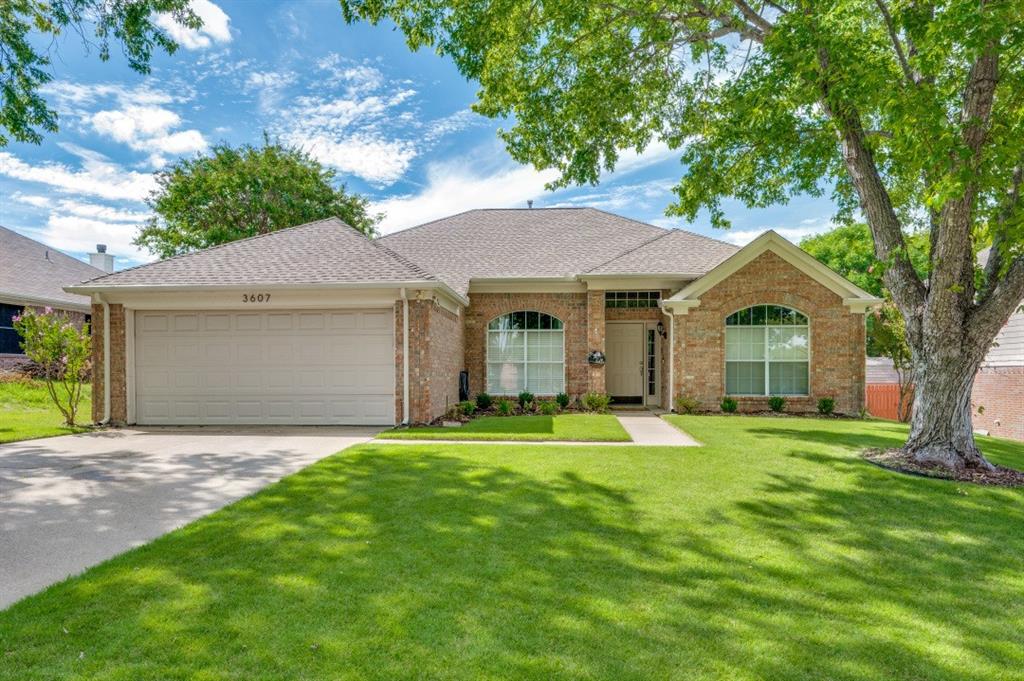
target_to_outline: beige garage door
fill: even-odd
[[[136,387],[136,421],[141,424],[304,424],[389,425],[394,423],[395,360],[392,310],[319,310],[261,312],[239,311],[196,312],[137,311],[135,323]]]

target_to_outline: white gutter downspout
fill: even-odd
[[[676,351],[674,341],[674,314],[670,308],[664,307],[662,309],[663,314],[667,315],[669,319],[669,341],[670,345],[669,356],[668,379],[668,411],[674,412],[674,356]]]
[[[105,425],[109,424],[111,416],[111,402],[110,379],[111,374],[110,363],[110,307],[108,302],[103,298],[102,294],[95,294],[103,308],[103,355],[104,369],[103,373],[104,381],[104,387],[103,418],[100,424]]]
[[[403,304],[403,421],[403,425],[409,425],[410,421],[410,410],[409,397],[410,393],[409,382],[409,306],[406,288],[400,288]]]

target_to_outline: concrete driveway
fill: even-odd
[[[381,429],[350,427],[208,427],[200,428],[156,428],[111,430],[0,445],[0,608],[130,548],[146,542],[251,493],[330,454],[371,438]]]

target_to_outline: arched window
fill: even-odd
[[[564,333],[562,321],[550,315],[534,311],[517,311],[496,318],[488,324],[487,337],[487,392],[494,394],[516,394],[526,390],[538,395],[553,395],[564,391]]]
[[[726,394],[731,395],[790,395],[799,396],[809,394],[809,329],[808,318],[798,310],[776,305],[757,305],[736,312],[726,318]]]

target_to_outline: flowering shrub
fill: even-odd
[[[82,394],[82,374],[91,354],[91,341],[87,324],[78,329],[66,315],[56,313],[48,306],[42,313],[29,309],[13,318],[14,327],[22,337],[21,346],[26,356],[39,367],[51,398],[63,416],[67,425],[74,426]]]

